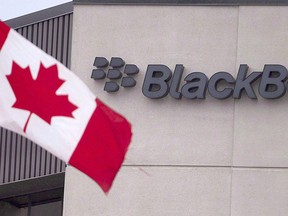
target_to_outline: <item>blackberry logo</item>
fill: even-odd
[[[107,92],[117,92],[119,89],[119,85],[116,81],[121,79],[121,86],[125,88],[127,88],[134,87],[136,84],[136,80],[132,77],[131,76],[135,75],[139,72],[139,68],[136,65],[132,64],[126,64],[125,66],[125,63],[122,58],[118,57],[112,57],[110,63],[109,62],[105,57],[96,57],[93,64],[93,65],[97,68],[92,70],[91,78],[95,80],[101,80],[106,78],[106,76],[109,80],[105,82],[104,90]],[[124,66],[124,71],[122,72],[126,75],[122,78],[123,75],[120,69],[123,68]],[[106,71],[108,67],[108,71],[106,75],[105,69]]]
[[[216,99],[222,100],[229,98],[240,99],[244,93],[249,99],[257,99],[256,88],[258,83],[258,92],[260,96],[266,99],[278,99],[285,95],[288,90],[288,71],[285,66],[278,64],[265,64],[262,71],[254,71],[248,75],[249,67],[247,64],[240,64],[236,78],[229,73],[224,71],[217,72],[209,78],[202,72],[189,72],[183,80],[182,76],[184,71],[184,66],[177,63],[173,72],[168,66],[161,64],[149,64],[146,70],[144,80],[142,84],[142,92],[145,97],[152,99],[160,99],[166,97],[168,94],[175,99],[180,99],[183,97],[190,100],[201,99],[205,99],[207,94]],[[112,57],[110,63],[103,57],[96,57],[93,65],[97,68],[92,71],[91,78],[98,80],[107,78],[104,89],[107,92],[115,92],[119,90],[119,86],[117,80],[121,80],[121,86],[125,88],[136,86],[136,81],[131,76],[136,74],[140,71],[137,66],[133,64],[126,64],[120,57]],[[120,69],[124,67],[124,78]],[[108,67],[107,76],[104,70]]]

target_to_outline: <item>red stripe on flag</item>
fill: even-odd
[[[100,101],[101,100],[96,99],[97,107],[92,116],[81,139],[73,153],[69,161],[70,164],[86,174],[96,181],[105,193],[107,193],[111,187],[114,179],[121,166],[128,148],[132,136],[130,123],[123,117],[112,110]]]
[[[4,22],[0,21],[0,51],[5,42],[7,37],[10,30],[10,27],[5,24]]]

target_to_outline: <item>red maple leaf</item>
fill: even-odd
[[[12,107],[27,110],[31,112],[26,122],[23,130],[26,132],[27,125],[32,114],[33,113],[51,125],[51,118],[54,116],[60,116],[73,117],[72,112],[78,107],[70,102],[67,95],[56,95],[57,90],[65,81],[58,78],[58,69],[56,64],[55,64],[47,68],[45,68],[41,62],[40,65],[39,72],[36,80],[33,79],[31,73],[29,66],[25,68],[21,68],[17,63],[13,61],[12,68],[12,72],[7,78],[12,88],[16,98],[16,102],[15,102]]]

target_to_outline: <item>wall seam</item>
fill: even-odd
[[[236,124],[235,119],[236,101],[235,99],[233,102],[233,123],[232,138],[231,157],[231,167],[230,186],[230,204],[229,215],[232,216],[232,212],[233,194],[233,182],[234,166],[234,155],[235,137],[235,126]],[[238,6],[237,25],[236,43],[236,47],[235,64],[235,74],[237,70],[238,51],[239,43],[239,29],[240,11],[240,6]]]

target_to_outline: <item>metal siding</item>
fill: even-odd
[[[3,128],[0,128],[0,184],[2,184],[35,177],[58,173],[65,171],[65,163],[26,138]],[[46,52],[54,57],[68,67],[70,66],[71,36],[72,14],[71,13],[56,17],[29,25],[18,28],[15,30],[19,33]]]

